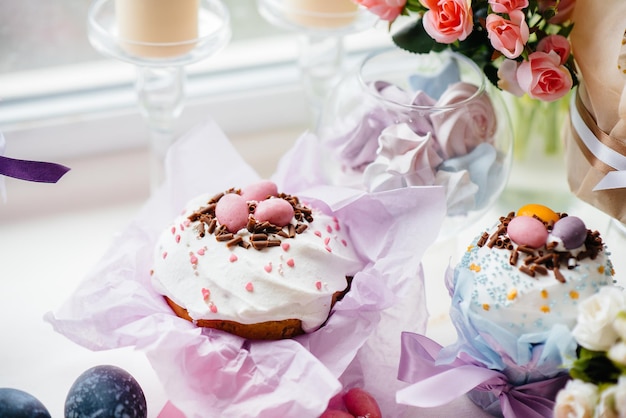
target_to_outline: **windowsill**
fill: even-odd
[[[133,87],[135,72],[132,65],[109,60],[95,63],[86,63],[73,67],[0,76],[1,105],[0,126],[7,141],[5,155],[16,158],[57,162],[70,167],[71,171],[55,185],[27,183],[6,178],[8,201],[0,209],[0,224],[35,216],[75,209],[85,209],[124,202],[145,200],[149,192],[148,165],[148,130],[144,119],[140,116]],[[268,176],[273,172],[277,159],[310,125],[311,113],[300,83],[296,60],[298,52],[296,39],[291,34],[274,38],[233,43],[216,56],[188,67],[187,97],[183,113],[176,123],[177,137],[208,118],[214,119],[236,147],[253,166],[257,163],[260,176]],[[385,30],[373,29],[364,33],[346,37],[347,67],[354,65],[357,59],[373,49],[389,45],[389,38]]]
[[[67,212],[82,211],[105,207],[114,207],[121,204],[135,203],[139,204],[149,198],[149,155],[145,147],[110,153],[102,153],[88,157],[70,158],[56,161],[66,165],[72,169],[56,184],[32,183],[6,178],[7,203],[0,204],[0,225],[9,223]],[[230,137],[233,145],[247,162],[254,168],[261,177],[268,178],[275,170],[278,160],[293,144],[296,139],[306,130],[306,125],[295,125],[278,130],[236,135]]]

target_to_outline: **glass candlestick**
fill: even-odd
[[[104,55],[135,65],[138,71],[135,85],[140,110],[147,122],[150,134],[150,185],[153,192],[164,180],[164,159],[167,149],[175,140],[175,122],[184,107],[185,66],[214,55],[229,42],[231,34],[229,12],[220,0],[94,0],[88,11],[88,37],[93,47]]]
[[[358,32],[373,26],[376,20],[375,15],[350,0],[258,0],[259,13],[272,24],[299,33],[299,58],[298,63],[304,90],[315,116],[331,88],[339,79],[343,72],[344,54],[344,36],[348,34]]]

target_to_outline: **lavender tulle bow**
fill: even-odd
[[[552,378],[517,386],[511,385],[503,373],[486,368],[481,364],[457,358],[451,364],[437,364],[436,359],[439,352],[443,347],[423,335],[405,332],[402,336],[402,348],[399,367],[398,378],[403,381],[412,384],[396,393],[397,403],[420,407],[434,407],[444,405],[473,390],[491,393],[499,400],[502,414],[505,418],[520,417],[529,418],[552,417],[555,397],[557,392],[564,387],[569,377],[567,373],[560,374]]]

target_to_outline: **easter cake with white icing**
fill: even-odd
[[[453,290],[468,310],[515,335],[548,331],[556,324],[562,324],[571,329],[575,325],[578,303],[598,291],[600,287],[613,284],[613,267],[600,234],[587,228],[580,218],[557,213],[542,205],[531,204],[500,218],[496,225],[475,239],[468,248],[461,261],[454,271]]]
[[[269,181],[262,181],[241,189],[231,189],[216,195],[202,195],[191,200],[180,215],[163,231],[156,246],[152,276],[153,287],[163,295],[176,314],[202,327],[216,328],[250,339],[276,339],[289,338],[318,329],[326,322],[333,305],[348,289],[350,278],[363,267],[350,242],[346,229],[336,217],[302,203],[298,197],[278,192],[276,184]]]

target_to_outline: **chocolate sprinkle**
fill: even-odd
[[[505,217],[500,217],[500,223],[493,234],[484,231],[477,241],[477,246],[482,248],[485,244],[490,248],[494,247],[511,251],[509,262],[511,266],[517,266],[520,260],[519,253],[526,254],[518,270],[534,278],[536,274],[545,275],[552,271],[556,280],[564,284],[566,280],[560,270],[561,265],[567,266],[568,270],[578,267],[578,262],[587,258],[595,259],[605,246],[598,231],[587,230],[587,236],[585,242],[585,250],[575,255],[569,251],[557,251],[557,242],[548,242],[543,249],[534,249],[525,245],[515,245],[507,235],[507,226],[516,213],[511,212]],[[554,222],[544,222],[549,232],[553,229]],[[560,219],[569,215],[559,214]]]
[[[294,238],[305,231],[313,220],[312,209],[302,205],[297,197],[284,193],[280,193],[277,198],[281,198],[290,203],[294,210],[294,217],[297,221],[296,225],[290,224],[284,227],[274,225],[269,222],[258,222],[253,215],[257,202],[248,202],[249,215],[246,229],[250,232],[250,236],[246,239],[242,236],[229,232],[224,225],[220,225],[215,214],[216,203],[225,195],[231,193],[241,194],[240,189],[232,188],[225,192],[217,194],[210,198],[206,205],[193,212],[187,218],[192,222],[199,222],[194,228],[199,238],[203,238],[206,234],[214,235],[217,241],[225,242],[228,247],[240,246],[245,249],[252,248],[259,250],[269,247],[281,246],[282,239]]]

